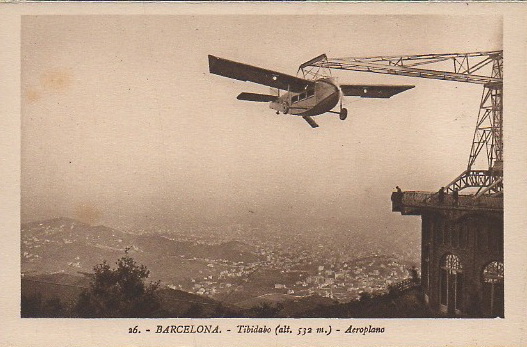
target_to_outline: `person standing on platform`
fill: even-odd
[[[443,203],[444,202],[445,194],[445,188],[443,187],[442,186],[438,192],[438,199],[440,203]]]

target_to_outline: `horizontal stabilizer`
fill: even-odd
[[[412,85],[340,85],[341,89],[344,96],[357,96],[367,98],[389,98],[394,95],[415,87]]]
[[[253,93],[241,92],[237,97],[238,100],[252,101],[257,102],[269,102],[277,100],[278,98],[277,96],[264,94]]]
[[[309,116],[304,116],[302,117],[312,128],[316,128],[319,127],[317,123]]]
[[[210,55],[208,56],[209,64],[209,71],[214,74],[226,77],[243,81],[248,81],[283,90],[286,90],[299,93],[303,91],[309,86],[313,86],[314,82],[293,76],[270,70],[217,57]]]

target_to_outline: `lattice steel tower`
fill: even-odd
[[[480,84],[484,86],[479,111],[466,170],[451,182],[445,186],[446,192],[460,191],[467,188],[477,188],[476,197],[484,194],[499,195],[503,193],[503,50],[495,51],[463,53],[435,54],[394,56],[331,58],[322,55],[306,63],[304,68],[309,66],[317,68],[347,70],[414,77]],[[475,169],[476,161],[483,150],[486,155],[487,167],[483,169]]]

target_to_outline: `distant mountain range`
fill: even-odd
[[[124,255],[124,250],[128,248],[130,255],[140,264],[146,265],[151,274],[149,281],[161,280],[162,286],[157,290],[163,306],[159,317],[297,317],[368,316],[359,306],[343,306],[332,299],[315,295],[299,296],[276,293],[268,293],[268,289],[285,280],[285,274],[279,271],[251,265],[263,260],[264,255],[253,245],[238,241],[207,243],[200,241],[178,240],[176,234],[122,232],[105,226],[93,226],[67,217],[21,224],[21,254],[23,317],[66,317],[82,291],[89,287],[94,266],[106,261],[113,267],[116,260]],[[215,283],[229,289],[222,295],[210,297],[183,291],[181,285],[171,285],[177,283],[184,283],[195,292],[207,281],[217,281],[223,274],[224,280]],[[239,277],[242,271],[246,271],[244,276]],[[416,307],[421,307],[419,302]]]
[[[223,260],[231,262],[240,262],[249,263],[257,261],[260,257],[253,247],[238,241],[233,241],[215,244],[205,244],[187,241],[179,241],[160,234],[139,234],[127,233],[103,226],[93,226],[68,218],[58,218],[44,221],[21,224],[21,247],[22,273],[45,273],[62,272],[66,273],[91,272],[94,266],[105,260],[112,263],[124,254],[125,247],[131,248],[131,254],[150,268],[156,268],[156,264],[162,263],[165,271],[171,262],[178,267],[182,259]],[[170,278],[164,278],[163,274],[152,270],[152,275],[155,279],[170,280]],[[174,273],[180,272],[175,268]]]
[[[260,257],[255,251],[254,247],[238,241],[209,244],[187,241],[179,241],[160,234],[150,233],[141,234],[124,232],[103,226],[94,226],[68,218],[58,218],[49,220],[21,224],[22,295],[26,303],[29,298],[37,298],[43,302],[51,300],[60,300],[63,307],[71,307],[83,290],[89,287],[94,266],[106,261],[111,265],[124,254],[124,249],[129,248],[129,254],[139,263],[146,265],[151,272],[150,280],[160,280],[164,283],[158,291],[163,303],[164,312],[180,317],[191,316],[205,317],[220,316],[244,316],[239,308],[207,297],[164,286],[176,281],[189,280],[194,277],[207,276],[210,262],[247,263],[258,261]]]

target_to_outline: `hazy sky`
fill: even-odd
[[[266,104],[237,101],[235,96],[242,91],[267,93],[270,88],[208,74],[207,54],[211,54],[295,75],[298,65],[322,53],[332,57],[464,52],[502,49],[502,23],[499,17],[433,16],[40,16],[27,16],[22,22],[22,221],[67,216],[110,225],[129,222],[180,223],[280,223],[296,225],[344,224],[371,225],[407,225],[408,218],[391,212],[390,193],[397,184],[406,190],[436,190],[465,170],[482,90],[479,85],[353,72],[335,73],[341,83],[416,84],[415,88],[388,99],[345,98],[350,117],[343,122],[335,115],[318,116],[319,129],[312,129],[301,118],[275,114]]]

